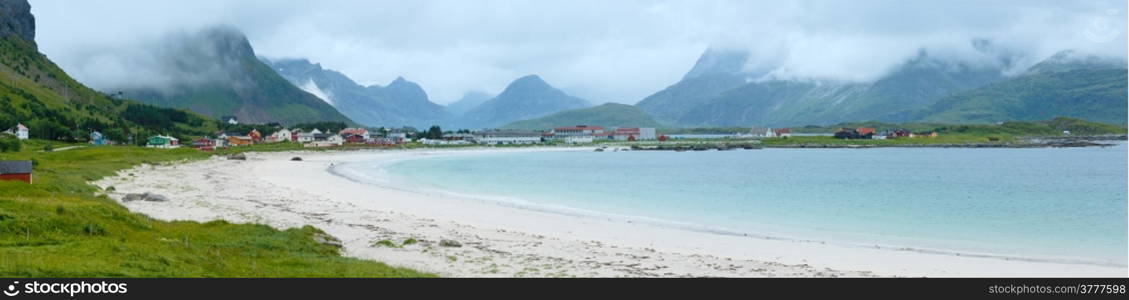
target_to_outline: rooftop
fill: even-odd
[[[553,130],[557,131],[581,130],[602,130],[605,128],[601,126],[599,126],[598,126],[576,125],[578,126],[562,127],[558,127]]]
[[[32,173],[32,161],[0,161],[0,174],[23,174]]]

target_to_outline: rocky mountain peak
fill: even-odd
[[[0,2],[0,36],[5,37],[11,35],[16,36],[34,46],[35,44],[35,20],[30,10],[32,6],[25,0],[4,0]]]

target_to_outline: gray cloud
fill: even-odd
[[[229,24],[244,30],[259,54],[270,57],[302,57],[342,72],[364,84],[384,84],[401,75],[422,85],[437,103],[451,102],[470,90],[497,92],[513,79],[526,74],[538,74],[557,87],[597,102],[610,101],[632,103],[680,79],[703,50],[709,46],[748,49],[752,54],[747,67],[770,71],[774,76],[788,78],[824,78],[860,81],[873,79],[924,49],[936,56],[972,62],[992,62],[969,42],[975,38],[990,39],[997,50],[1021,56],[1020,67],[1029,65],[1060,50],[1073,49],[1083,53],[1122,58],[1126,56],[1126,5],[1124,1],[835,1],[591,1],[343,1],[211,0],[185,1],[119,0],[92,1],[32,0],[38,23],[39,48],[80,80],[100,88],[146,79],[179,80],[145,67],[147,49],[167,33],[190,31],[217,24]]]

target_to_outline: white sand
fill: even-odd
[[[439,194],[415,192],[360,183],[329,173],[330,165],[354,161],[389,160],[422,155],[446,154],[455,151],[547,151],[553,149],[489,150],[444,150],[250,153],[246,162],[215,158],[204,161],[163,166],[141,166],[95,183],[103,188],[113,186],[112,198],[119,199],[127,193],[153,192],[171,198],[168,202],[133,201],[122,203],[130,209],[159,219],[204,221],[221,219],[233,222],[253,222],[283,228],[313,225],[344,241],[343,255],[375,260],[447,276],[536,277],[667,277],[690,276],[757,277],[813,277],[906,276],[960,277],[1009,276],[1021,277],[1128,276],[1126,267],[1022,261],[880,249],[724,235],[627,222],[522,209]],[[375,241],[389,240],[398,244],[410,237],[421,242],[401,247],[374,246]],[[438,244],[443,238],[460,242],[463,247],[443,247]],[[293,156],[303,157],[304,161],[289,161]]]

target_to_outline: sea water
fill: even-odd
[[[1122,266],[1127,262],[1127,146],[1122,142],[1110,147],[1014,149],[930,148],[829,149],[779,149],[685,152],[655,151],[594,152],[582,151],[489,153],[441,155],[382,164],[357,163],[350,166],[368,172],[385,172],[401,187],[444,191],[519,207],[604,218],[619,218],[722,234],[930,252]]]

